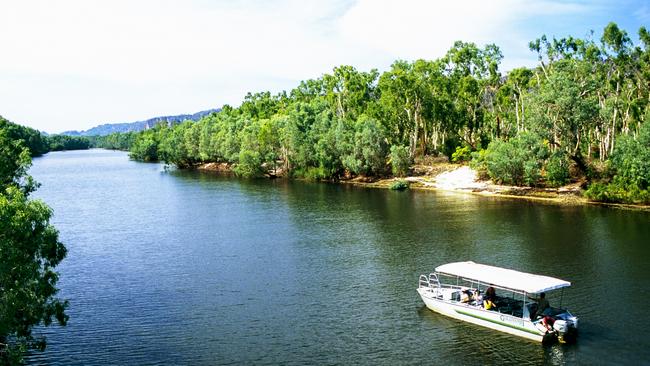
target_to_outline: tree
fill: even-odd
[[[592,183],[586,193],[587,197],[597,201],[630,203],[637,204],[650,204],[650,118],[648,118],[642,126],[636,139],[631,136],[623,136],[619,141],[611,157],[611,170],[614,174],[609,183],[597,182]]]
[[[158,161],[158,142],[156,139],[156,134],[153,132],[141,134],[136,138],[130,150],[130,158],[141,161]]]
[[[615,149],[611,160],[612,166],[615,170],[617,177],[627,184],[634,186],[641,190],[647,190],[650,186],[650,117],[643,125],[640,131],[639,136],[635,139],[630,136],[624,136]]]
[[[49,150],[49,145],[46,137],[44,136],[38,131],[31,128],[16,124],[9,121],[0,116],[0,129],[5,130],[8,138],[14,141],[22,140],[24,145],[29,151],[31,156],[39,156],[48,152]]]
[[[528,132],[522,132],[516,137],[508,141],[496,140],[492,141],[488,147],[485,154],[485,162],[488,174],[494,180],[501,183],[519,185],[527,185],[531,186],[536,185],[541,177],[541,170],[545,160],[548,156],[548,149],[539,136]]]
[[[58,239],[58,232],[49,222],[52,212],[50,208],[41,201],[29,199],[29,195],[37,186],[27,174],[27,170],[31,164],[28,149],[24,147],[22,141],[15,141],[9,138],[5,130],[0,130],[0,192],[0,364],[20,363],[24,352],[30,349],[43,350],[46,345],[45,338],[37,338],[32,335],[32,328],[37,325],[49,326],[55,320],[61,325],[65,325],[69,317],[64,312],[69,303],[56,298],[58,274],[53,270],[66,257],[66,248]]]
[[[194,129],[194,121],[186,121],[177,125],[170,129],[161,129],[162,136],[158,148],[158,157],[168,163],[176,164],[180,168],[189,168],[195,166],[199,161],[198,152],[198,148],[194,148],[188,149],[188,146],[194,144],[198,147],[199,130]]]
[[[90,145],[90,141],[87,137],[79,136],[55,135],[50,135],[47,139],[50,151],[77,150],[83,150],[88,149]]]
[[[358,120],[356,124],[356,131],[352,151],[347,155],[343,157],[343,165],[351,172],[356,174],[373,175],[381,175],[386,169],[386,161],[388,150],[386,139],[386,134],[382,125],[373,119],[363,115]]]
[[[402,177],[407,175],[409,169],[411,164],[411,160],[409,156],[408,148],[405,146],[393,145],[390,149],[390,160],[392,173],[396,176]]]
[[[317,79],[302,81],[294,90],[273,95],[269,92],[248,93],[238,109],[228,106],[194,124],[182,123],[150,137],[137,140],[134,156],[150,156],[155,152],[160,158],[181,168],[190,168],[201,162],[226,162],[248,175],[258,175],[273,170],[290,176],[334,180],[349,174],[383,175],[388,154],[395,175],[407,174],[409,162],[418,156],[443,154],[455,161],[464,160],[474,151],[480,159],[477,163],[486,173],[489,163],[496,180],[521,184],[558,186],[569,182],[569,170],[594,179],[616,151],[619,144],[639,136],[646,115],[650,115],[650,33],[643,27],[638,31],[640,42],[637,47],[626,32],[611,22],[598,39],[592,33],[583,38],[540,38],[530,43],[530,49],[538,53],[540,63],[536,68],[515,68],[504,77],[498,69],[503,56],[497,45],[489,44],[482,48],[473,43],[456,41],[444,57],[435,60],[395,61],[387,71],[380,74],[375,70],[364,72],[343,64]],[[544,151],[545,157],[531,157],[530,148]],[[23,136],[34,137],[32,131],[16,129]],[[491,149],[483,150],[495,141]]]

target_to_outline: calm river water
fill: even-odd
[[[131,162],[125,153],[99,150],[47,154],[35,160],[31,173],[42,185],[36,194],[54,208],[54,222],[70,252],[59,268],[61,296],[70,300],[70,325],[39,330],[48,336],[48,350],[32,355],[30,362],[54,365],[237,364],[541,364],[650,364],[648,281],[650,277],[650,213],[598,207],[570,207],[440,192],[397,192],[340,185],[264,180],[243,180],[193,172],[166,171],[162,165]],[[581,318],[578,344],[546,347],[530,341],[453,320],[427,310],[415,291],[419,274],[431,272],[436,265],[465,259],[559,277],[574,283],[564,294],[562,302]],[[559,298],[550,297],[551,304],[558,305]]]

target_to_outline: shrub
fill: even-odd
[[[614,202],[610,199],[610,195],[607,188],[606,184],[598,182],[593,182],[595,183],[590,184],[588,188],[584,194],[586,197],[595,201],[606,202]]]
[[[495,140],[491,142],[485,153],[485,166],[490,177],[497,182],[508,184],[521,185],[526,184],[530,186],[537,184],[541,176],[541,168],[543,163],[548,155],[548,150],[541,137],[535,134],[524,132],[509,141]]]
[[[393,190],[397,190],[399,191],[404,190],[409,188],[409,184],[407,181],[403,180],[397,180],[390,185],[390,189]]]
[[[411,164],[411,160],[409,154],[408,147],[399,145],[393,145],[390,150],[390,157],[391,167],[393,175],[401,177],[407,175]]]
[[[150,136],[143,134],[138,137],[133,144],[130,151],[130,158],[141,161],[158,161],[158,145],[154,138]]]
[[[300,177],[309,180],[313,181],[324,180],[331,178],[331,174],[329,174],[327,170],[323,167],[307,167],[307,168],[295,170],[293,173],[293,177]]]
[[[546,167],[546,179],[548,184],[553,187],[557,187],[561,186],[565,184],[569,181],[569,161],[566,154],[558,151],[558,152],[552,154],[550,158],[547,160]]]
[[[647,189],[650,185],[650,120],[647,120],[642,126],[638,137],[635,139],[630,136],[625,136],[619,139],[617,145],[611,158],[611,164],[617,175],[621,180],[627,184],[635,186],[642,190]]]
[[[470,160],[472,156],[471,153],[471,149],[468,145],[463,147],[459,146],[455,149],[457,150],[452,154],[451,159],[452,162],[457,163],[468,161]]]
[[[489,145],[485,155],[486,168],[489,175],[496,182],[508,184],[523,184],[523,160],[519,151],[513,148],[509,143],[499,140],[495,140]]]
[[[462,145],[462,142],[458,135],[453,134],[455,135],[448,136],[445,140],[443,147],[442,145],[443,154],[448,157],[452,157],[453,153]]]
[[[644,190],[633,184],[625,184],[621,178],[617,177],[612,182],[608,184],[597,182],[591,184],[585,193],[586,197],[595,201],[611,203],[646,204],[650,203],[650,190]]]
[[[239,163],[235,166],[234,170],[236,174],[247,178],[258,177],[264,174],[264,170],[261,165],[262,163],[260,155],[257,151],[246,150],[242,150],[239,154]]]
[[[476,170],[480,179],[485,179],[489,177],[486,164],[486,154],[487,150],[482,149],[478,151],[472,152],[471,156],[471,160],[469,164],[472,169]]]

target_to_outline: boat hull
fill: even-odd
[[[420,296],[429,310],[460,320],[485,327],[539,342],[542,342],[546,332],[541,331],[534,323],[529,320],[493,311],[483,309],[479,307],[457,302],[440,299],[427,287],[422,287],[417,289]]]

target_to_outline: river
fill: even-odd
[[[397,192],[344,185],[273,180],[248,180],[164,168],[161,164],[132,162],[125,153],[102,150],[51,153],[35,160],[30,172],[42,185],[35,194],[54,209],[53,221],[69,251],[60,267],[60,296],[70,301],[68,326],[37,329],[49,339],[47,351],[30,355],[29,362],[53,365],[158,364],[224,365],[229,364],[512,364],[650,364],[650,337],[645,336],[650,319],[646,285],[650,277],[650,213],[591,206],[569,206],[432,191]],[[418,276],[446,262],[469,260],[562,278],[573,283],[561,301],[581,318],[578,344],[546,346],[441,316],[426,309],[416,292]],[[558,297],[548,297],[552,305],[558,305]]]

